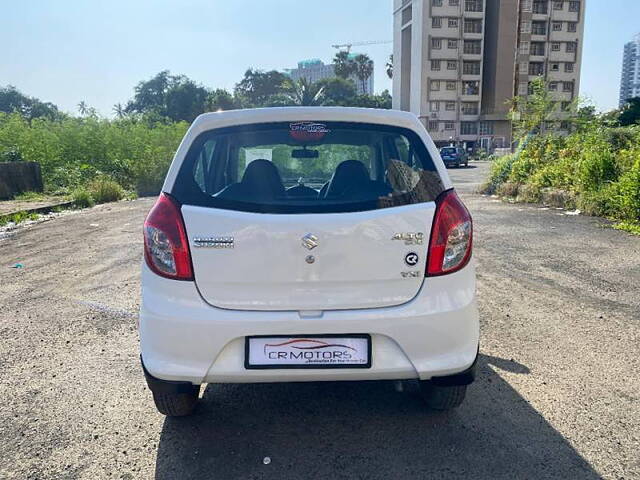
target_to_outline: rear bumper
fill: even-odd
[[[475,274],[473,261],[461,271],[440,277],[426,278],[418,295],[411,301],[399,306],[368,309],[326,311],[314,316],[305,316],[295,311],[246,311],[221,309],[205,304],[193,283],[169,280],[155,275],[143,264],[140,321],[141,354],[147,373],[158,380],[185,381],[193,383],[241,383],[340,380],[426,379],[451,376],[468,370],[476,360],[479,336],[478,317],[475,293]],[[246,370],[244,366],[244,337],[257,335],[329,334],[368,333],[372,338],[372,367],[368,369],[268,370]]]

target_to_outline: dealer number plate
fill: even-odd
[[[263,336],[246,337],[245,346],[245,365],[246,369],[291,368],[371,368],[371,339],[369,335],[361,334],[353,335],[325,335]]]

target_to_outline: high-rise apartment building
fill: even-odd
[[[634,97],[640,97],[640,34],[637,34],[631,42],[625,44],[624,51],[619,103],[619,107],[623,107],[627,100]]]
[[[567,108],[578,94],[584,26],[585,0],[394,0],[394,63],[393,96],[394,108],[417,113],[438,145],[453,143],[487,150],[511,146],[511,124],[507,117],[509,100],[516,95],[528,96],[530,81],[542,75],[562,108]],[[556,128],[563,128],[560,113]]]
[[[293,69],[285,69],[285,72],[295,81],[303,77],[308,81],[313,83],[326,78],[332,78],[336,77],[333,64],[324,64],[320,59],[311,59],[298,62],[298,67]],[[370,76],[363,82],[354,75],[348,77],[355,83],[357,95],[366,94],[372,95],[374,91],[373,75]],[[357,54],[351,54],[354,59]]]

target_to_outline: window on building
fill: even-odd
[[[443,4],[442,0],[432,0],[432,6],[437,7],[441,7]]]
[[[460,131],[461,135],[477,135],[478,129],[478,123],[476,122],[461,122],[461,126]]]
[[[470,12],[482,12],[483,10],[483,0],[465,0],[465,11]]]
[[[493,135],[494,133],[494,123],[489,121],[483,121],[479,123],[479,134],[482,135]]]
[[[482,33],[482,20],[480,19],[465,19],[464,22],[464,33],[475,33],[479,34]]]
[[[550,66],[550,70],[553,72],[559,72],[560,68],[560,64],[558,63],[551,63]]]
[[[545,54],[545,46],[546,48],[545,42],[532,42],[531,45],[531,52],[530,50],[531,55],[538,56],[544,56]]]
[[[544,73],[544,63],[540,62],[531,62],[529,65],[529,75],[543,75]]]
[[[448,21],[448,27],[451,28],[458,28],[458,19],[456,18],[449,18]]]
[[[560,1],[555,1],[553,2],[553,6],[554,10],[563,10],[563,1],[559,0]]]
[[[561,49],[561,44],[558,42],[553,42],[551,45],[551,50],[555,52],[560,51]]]
[[[524,75],[528,74],[529,68],[529,63],[525,61],[526,62],[520,62],[519,65],[519,73],[523,75]]]
[[[546,35],[547,31],[546,24],[545,22],[537,21],[531,23],[530,32],[535,35]],[[522,32],[525,33],[530,33],[528,32]],[[523,24],[525,23],[527,22],[523,22]]]
[[[567,121],[561,121],[560,124],[560,129],[565,131],[569,130],[570,126],[570,123]]]
[[[572,63],[565,63],[564,71],[567,73],[572,73],[574,70],[574,64]]]
[[[478,102],[462,102],[461,105],[461,110],[462,114],[467,115],[477,115],[479,112]]]
[[[438,121],[430,120],[428,123],[428,130],[431,131],[437,132],[439,129],[439,123]]]
[[[441,68],[441,61],[439,60],[431,60],[431,70],[434,71],[439,71]]]
[[[552,30],[555,31],[562,31],[562,22],[554,21],[552,24]]]
[[[557,91],[558,89],[558,83],[556,82],[551,82],[548,84],[550,92],[551,91]]]
[[[433,49],[441,49],[442,45],[442,39],[438,38],[432,38],[431,41],[431,45]]]
[[[463,81],[462,84],[463,91],[463,95],[478,95],[479,93],[479,81]]]
[[[568,22],[567,25],[567,31],[570,32],[576,32],[577,30],[577,23],[573,22]]]
[[[430,111],[435,112],[439,111],[440,103],[441,102],[435,101],[431,101],[430,104]]]
[[[449,39],[448,42],[448,49],[457,49],[458,47],[458,45],[457,40],[453,39]]]
[[[573,82],[563,82],[563,92],[573,92]]]
[[[459,0],[449,0],[449,5],[452,6],[458,6],[459,4]]]
[[[452,91],[457,89],[456,81],[447,81],[446,84],[446,89]]]
[[[464,61],[463,64],[463,74],[468,75],[479,75],[480,73],[480,62],[478,61]]]
[[[533,13],[538,14],[547,14],[548,12],[548,2],[545,0],[537,0],[539,1],[534,0],[533,5]]]
[[[430,90],[433,91],[439,91],[440,89],[440,81],[438,80],[432,80],[430,83]]]
[[[565,112],[569,110],[571,105],[571,102],[567,101],[563,101],[562,103],[561,101],[561,110]]]
[[[481,41],[479,40],[464,40],[464,54],[472,54],[477,55],[481,54]]]
[[[403,9],[401,15],[402,21],[402,25],[404,25],[410,21],[411,21],[412,17],[412,6],[410,5],[407,7]]]
[[[456,102],[454,101],[446,101],[445,104],[445,110],[450,111],[455,111],[456,109]]]
[[[572,53],[576,52],[577,47],[575,42],[567,42],[566,47],[566,52],[568,53]]]
[[[532,33],[532,22],[528,21],[522,21],[520,27],[520,32],[523,33]]]
[[[447,60],[447,70],[457,70],[457,61],[453,60],[449,60],[448,62]]]
[[[455,126],[454,122],[452,121],[445,121],[444,124],[444,130],[454,130]]]
[[[578,1],[570,1],[569,4],[569,11],[572,12],[579,12],[580,10],[580,2]]]
[[[532,0],[522,0],[521,7],[522,11],[527,13],[532,12]]]
[[[527,41],[521,41],[519,47],[519,53],[522,55],[528,55],[530,52],[530,43]]]
[[[442,24],[442,18],[440,17],[432,17],[432,28],[441,28]]]

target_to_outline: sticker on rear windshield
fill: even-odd
[[[325,124],[313,122],[296,122],[290,124],[290,136],[296,140],[301,141],[316,141],[321,139],[330,131]]]

